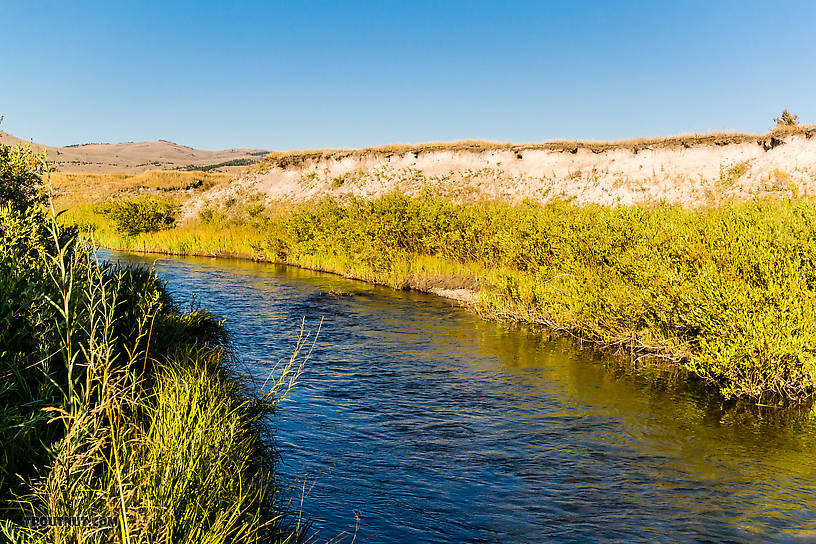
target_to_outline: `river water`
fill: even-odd
[[[622,370],[571,341],[549,339],[541,331],[483,320],[441,298],[414,292],[400,292],[310,271],[234,260],[152,257],[107,253],[102,256],[125,263],[152,264],[183,307],[194,293],[201,304],[226,319],[241,358],[255,378],[263,381],[277,362],[289,358],[304,316],[307,330],[316,331],[320,318],[324,319],[317,344],[299,384],[272,423],[281,454],[281,478],[296,485],[295,499],[313,522],[315,541],[375,543],[442,542],[540,543],[545,542],[816,542],[816,420],[769,408],[757,413],[726,408],[687,381]]]

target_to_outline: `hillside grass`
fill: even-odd
[[[111,174],[69,173],[53,172],[48,176],[57,208],[68,208],[89,203],[99,203],[106,199],[120,195],[137,194],[141,192],[154,193],[161,192],[169,194],[195,190],[203,191],[228,181],[233,177],[229,174],[213,172],[195,171],[184,171],[153,170],[138,174]]]
[[[455,204],[428,194],[414,198],[395,193],[372,200],[325,201],[255,214],[252,218],[190,223],[175,229],[125,238],[100,228],[95,234],[98,243],[117,249],[184,254],[235,256],[282,262],[341,274],[398,288],[469,290],[479,294],[473,308],[486,316],[537,323],[603,347],[627,353],[637,360],[658,358],[683,367],[707,381],[727,397],[745,397],[761,403],[812,398],[816,376],[816,204],[806,199],[764,200],[690,209],[666,205],[625,207],[579,206],[559,201],[544,205],[528,202],[515,206],[494,202]]]

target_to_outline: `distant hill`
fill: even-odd
[[[49,162],[62,172],[125,173],[139,173],[149,170],[186,168],[228,170],[235,169],[261,160],[269,151],[251,148],[237,148],[214,151],[197,149],[163,140],[157,141],[120,143],[112,144],[85,144],[62,147],[47,146],[47,157]],[[10,134],[0,131],[0,144],[13,145],[27,142]],[[33,148],[39,153],[45,146],[33,142]]]

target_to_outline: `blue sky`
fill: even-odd
[[[10,2],[0,0],[0,32],[3,54],[0,64],[0,130],[52,145],[166,139],[200,148],[257,147],[280,149],[344,147],[466,139],[524,142],[564,139],[603,140],[721,130],[764,132],[784,106],[799,114],[803,121],[816,124],[816,1],[715,1],[405,2]]]

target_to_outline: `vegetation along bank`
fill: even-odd
[[[120,269],[96,262],[92,248],[80,239],[76,229],[59,225],[48,209],[41,184],[42,160],[25,147],[0,146],[0,534],[5,542],[294,542],[303,540],[303,529],[288,509],[274,476],[273,454],[264,423],[300,368],[293,362],[269,393],[256,393],[235,371],[228,335],[217,317],[199,308],[183,312],[171,301],[161,282],[150,271]]]
[[[100,184],[96,178],[68,180],[71,174],[54,173],[53,182],[67,206],[66,222],[78,225],[104,247],[124,250],[252,258],[329,271],[398,288],[415,288],[458,299],[486,316],[537,323],[644,361],[658,360],[682,366],[707,381],[727,397],[746,397],[761,403],[811,398],[816,384],[816,338],[813,193],[816,186],[816,140],[813,127],[786,126],[765,136],[717,135],[600,144],[558,143],[523,146],[471,143],[382,148],[343,153],[330,151],[272,154],[240,176],[199,172],[146,172],[136,183]],[[531,193],[506,171],[456,170],[449,174],[432,174],[442,156],[461,161],[464,153],[484,165],[497,153],[517,153],[526,161],[536,152],[540,161],[585,161],[599,179],[591,182],[563,172],[536,178],[562,191]],[[604,188],[608,175],[663,156],[662,174],[607,187],[613,197],[593,199],[583,187]],[[427,169],[386,169],[383,161],[420,160],[427,154]],[[674,179],[676,198],[652,198],[653,189]],[[519,187],[516,196],[491,193],[496,187]]]

